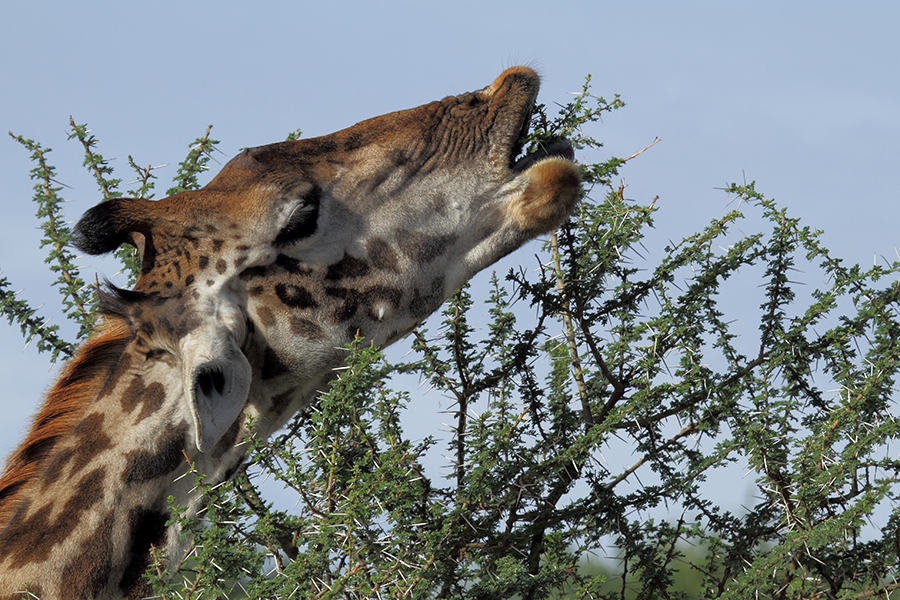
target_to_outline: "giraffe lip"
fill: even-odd
[[[520,173],[526,170],[535,163],[545,158],[552,157],[560,157],[570,161],[574,161],[574,148],[568,140],[563,139],[559,139],[545,144],[539,144],[535,150],[521,157],[512,164],[510,168],[514,173]]]

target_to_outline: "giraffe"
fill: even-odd
[[[533,238],[557,228],[572,213],[580,196],[579,173],[571,146],[563,140],[517,161],[539,87],[539,77],[528,67],[513,67],[483,89],[370,119],[330,135],[245,149],[202,189],[159,200],[113,199],[89,209],[75,227],[77,246],[88,254],[104,254],[128,242],[141,252],[140,276],[131,291],[109,287],[101,294],[102,324],[69,361],[46,396],[23,443],[9,456],[0,483],[0,599],[21,598],[23,586],[40,599],[140,598],[150,594],[140,576],[151,563],[151,545],[176,558],[186,545],[176,525],[167,526],[167,496],[196,514],[201,507],[191,477],[183,477],[191,463],[213,483],[230,479],[245,459],[241,441],[251,435],[268,436],[309,404],[343,362],[345,345],[359,335],[382,348],[404,336],[474,274]]]

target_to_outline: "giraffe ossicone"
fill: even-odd
[[[110,290],[102,295],[103,321],[94,336],[83,344],[48,393],[23,443],[10,455],[0,482],[0,600],[17,597],[24,584],[42,600],[80,598],[139,598],[149,593],[140,576],[150,563],[150,547],[164,548],[174,561],[185,545],[176,526],[166,526],[168,496],[195,514],[201,503],[186,472],[189,461],[212,482],[228,480],[242,464],[248,421],[258,436],[268,436],[313,399],[344,361],[343,347],[359,335],[381,347],[398,340],[437,308],[471,276],[540,234],[552,231],[571,214],[580,196],[579,174],[570,145],[561,141],[525,158],[519,158],[540,82],[527,67],[508,68],[489,87],[368,120],[328,136],[249,148],[236,157],[204,188],[156,201],[114,198],[89,210],[76,227],[77,245],[89,254],[103,254],[129,242],[141,251],[141,272],[133,290]]]

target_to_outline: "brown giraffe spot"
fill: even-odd
[[[372,238],[366,245],[368,255],[372,264],[376,269],[389,271],[395,273],[399,272],[398,257],[388,242],[380,238]]]
[[[137,421],[139,422],[160,408],[165,398],[165,390],[161,383],[155,382],[148,386],[145,386],[143,378],[136,375],[131,383],[119,399],[123,410],[130,415],[138,405],[144,405]]]
[[[309,339],[322,339],[325,335],[324,330],[317,324],[307,319],[301,318],[293,315],[290,320],[290,325],[292,332],[299,336]]]
[[[161,409],[166,398],[165,387],[159,382],[155,382],[147,386],[143,394],[143,405],[141,411],[135,420],[135,424],[139,423],[146,418]]]
[[[370,270],[369,264],[364,260],[345,253],[344,257],[340,261],[329,266],[325,278],[332,281],[339,280],[346,278],[353,278],[365,276]]]
[[[112,566],[111,559],[113,553],[112,534],[114,519],[114,514],[111,510],[105,516],[95,531],[81,543],[79,554],[64,567],[63,578],[66,587],[61,590],[67,598],[96,598],[108,583]]]
[[[224,241],[220,239],[213,239],[212,242],[213,247],[213,251],[218,252],[220,251],[223,245]]]
[[[314,156],[333,152],[338,148],[336,141],[328,137],[308,139],[304,140],[305,146],[305,153],[310,154]]]
[[[208,266],[209,262],[209,258],[206,256],[200,256],[198,260],[198,268],[201,270],[205,269]]]
[[[42,483],[43,490],[57,481],[64,471],[66,466],[76,454],[77,447],[73,446],[56,452],[48,464],[43,474]]]
[[[151,591],[141,576],[151,564],[151,557],[150,552],[151,546],[158,546],[164,540],[168,518],[166,514],[158,511],[142,508],[132,509],[128,516],[128,525],[130,533],[129,552],[130,557],[119,584],[120,589],[127,597],[145,597],[151,595]]]
[[[302,309],[315,308],[318,304],[310,293],[304,289],[294,285],[280,283],[275,286],[276,294],[280,301],[289,307]]]
[[[361,291],[350,288],[336,287],[326,287],[325,292],[330,296],[339,298],[343,300],[343,304],[335,309],[332,314],[333,323],[340,323],[348,321],[356,315],[360,306],[364,305],[368,307],[367,311],[371,319],[378,320],[379,316],[375,313],[374,304],[380,301],[389,302],[395,309],[400,307],[403,293],[400,289],[387,286],[375,285]]]
[[[395,167],[401,167],[409,163],[410,163],[411,158],[409,154],[405,148],[403,149],[395,149],[391,150],[388,154],[389,159],[393,163]]]
[[[347,137],[343,144],[344,150],[352,152],[358,149],[363,146],[366,142],[366,138],[358,133],[353,133]]]
[[[326,287],[325,292],[330,296],[340,298],[344,301],[342,304],[334,309],[332,313],[332,322],[336,324],[345,322],[351,319],[357,312],[360,302],[360,295],[358,291],[346,288],[338,287]]]
[[[294,274],[307,275],[312,273],[313,271],[310,267],[306,266],[300,261],[280,253],[276,259],[275,264],[285,269],[289,273]]]
[[[78,484],[76,493],[67,501],[58,521],[62,521],[61,525],[67,528],[72,521],[77,521],[81,513],[87,510],[103,498],[103,481],[107,472],[105,467],[99,467],[86,475]]]
[[[409,311],[412,316],[416,318],[421,318],[427,316],[439,306],[444,300],[444,275],[439,275],[431,280],[431,289],[429,293],[423,295],[421,290],[417,287],[413,292],[413,296],[409,303]]]
[[[134,485],[156,480],[168,474],[177,469],[184,459],[182,452],[186,445],[188,426],[187,422],[182,422],[179,426],[172,428],[161,435],[158,441],[156,451],[142,450],[132,450],[126,454],[126,465],[123,475],[123,480],[126,485]]]
[[[103,466],[86,475],[77,485],[74,493],[65,504],[53,523],[49,521],[50,507],[43,507],[27,518],[13,518],[0,541],[0,556],[8,557],[10,568],[18,568],[31,563],[45,561],[54,547],[69,537],[74,530],[71,524],[78,521],[81,515],[102,499],[103,489],[102,485],[106,470]]]
[[[264,266],[253,266],[255,267],[250,267],[244,270],[239,274],[239,278],[244,281],[250,281],[255,278],[262,277],[266,276],[269,272],[268,267]]]
[[[432,292],[424,296],[420,289],[416,288],[413,293],[413,296],[409,304],[408,309],[409,313],[415,318],[423,318],[428,315],[440,305],[443,299],[441,294]]]
[[[188,286],[192,284],[194,282],[195,278],[193,274],[189,275],[185,278],[185,285]]]
[[[256,309],[257,316],[261,324],[266,327],[272,327],[276,322],[273,311],[267,306],[261,306]]]
[[[341,307],[335,309],[332,314],[332,323],[337,324],[347,322],[354,318],[358,310],[359,305],[358,302],[347,302]]]
[[[75,452],[73,458],[73,474],[78,473],[90,463],[95,460],[100,453],[113,447],[112,439],[103,431],[102,427],[105,417],[103,413],[92,413],[81,422],[73,431],[73,435],[77,438],[74,446]]]
[[[262,295],[266,289],[261,285],[251,287],[248,291],[248,295],[252,297],[256,297]]]
[[[296,391],[294,388],[285,392],[272,397],[272,411],[277,414],[283,413],[288,407],[290,403],[295,397]]]
[[[419,264],[425,264],[432,261],[445,253],[446,249],[456,241],[457,237],[455,234],[433,235],[418,232],[406,231],[401,231],[398,239],[398,243],[402,252]]]
[[[223,274],[226,272],[227,268],[227,264],[225,260],[223,259],[219,259],[216,264],[216,270],[219,274]]]
[[[261,375],[262,380],[271,379],[283,374],[289,372],[289,367],[282,361],[278,355],[272,348],[267,346],[265,351],[263,365]]]

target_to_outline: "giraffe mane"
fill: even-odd
[[[82,345],[75,356],[65,365],[54,386],[50,389],[33,421],[26,438],[8,457],[5,469],[0,479],[0,527],[4,526],[14,515],[19,503],[15,500],[26,492],[32,482],[40,475],[48,455],[59,439],[72,431],[91,404],[105,388],[119,361],[125,347],[133,337],[132,329],[127,320],[114,309],[103,311],[106,315],[97,333]]]

